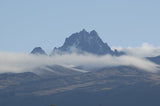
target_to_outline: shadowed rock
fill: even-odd
[[[42,55],[47,55],[44,50],[40,47],[36,47],[32,50],[31,54]]]

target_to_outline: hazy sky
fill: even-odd
[[[70,36],[73,32],[78,32],[84,28],[89,31],[95,29],[99,34],[101,38],[111,46],[121,46],[125,47],[130,46],[140,46],[142,43],[147,42],[151,44],[156,46],[160,46],[160,0],[0,0],[0,51],[26,52],[30,52],[34,47],[39,46],[43,47],[44,49],[48,51],[52,50],[55,46],[58,47],[62,45],[66,37]]]

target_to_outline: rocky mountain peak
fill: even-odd
[[[108,45],[108,44],[103,42],[101,38],[99,37],[98,33],[94,30],[93,30],[90,32],[88,32],[84,29],[81,31],[73,34],[67,38],[66,39],[63,45],[60,47],[53,50],[53,54],[55,51],[62,52],[75,52],[72,50],[76,50],[75,49],[81,52],[82,54],[82,52],[86,52],[98,55],[103,55],[107,54],[114,55],[118,55],[117,51],[115,54],[111,49]]]
[[[42,55],[47,55],[45,51],[40,47],[35,47],[31,52],[31,54]]]
[[[90,33],[90,35],[94,36],[98,36],[98,33],[94,30],[93,29]]]

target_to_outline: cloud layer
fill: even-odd
[[[125,51],[123,52],[127,53],[127,55],[129,55],[139,57],[152,57],[160,55],[160,47],[155,47],[152,45],[147,43],[143,43],[141,47],[129,47],[125,48],[121,47],[114,47],[111,49],[116,49],[120,51]]]
[[[19,73],[21,72],[32,71],[36,68],[42,67],[48,65],[61,65],[70,67],[70,66],[74,67],[75,66],[80,66],[96,68],[101,67],[126,65],[124,66],[132,66],[148,71],[155,72],[157,69],[158,65],[155,64],[149,61],[144,58],[128,55],[117,57],[109,55],[101,56],[97,56],[89,54],[82,55],[74,54],[59,55],[55,55],[51,57],[47,56],[38,56],[29,54],[21,53],[14,53],[0,52],[0,73],[9,72]]]

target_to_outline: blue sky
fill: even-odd
[[[99,34],[101,38],[111,46],[120,46],[124,47],[133,46],[140,46],[142,43],[147,42],[155,46],[160,46],[160,0],[0,0],[0,51],[25,52],[30,52],[34,47],[39,46],[43,47],[47,51],[51,51],[54,47],[58,47],[62,45],[66,37],[70,36],[73,32],[78,32],[84,28],[89,31],[96,30]]]

